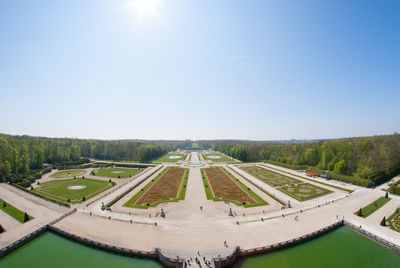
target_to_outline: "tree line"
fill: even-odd
[[[201,146],[213,149],[245,162],[252,161],[267,161],[296,169],[311,169],[322,172],[328,171],[334,178],[365,186],[370,186],[382,183],[400,172],[400,135],[396,133],[391,135],[352,138],[312,142],[290,143],[262,142],[240,141],[199,141]]]
[[[161,156],[172,150],[192,144],[187,141],[146,141],[124,140],[109,141],[81,139],[61,138],[49,138],[25,136],[13,136],[4,134],[0,134],[0,179],[18,180],[36,171],[43,169],[44,163],[54,164],[73,165],[89,162],[87,158],[91,157],[103,160],[127,160],[144,162],[148,162]]]

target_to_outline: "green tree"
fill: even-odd
[[[384,216],[380,224],[382,226],[386,226],[386,217]]]
[[[335,164],[334,171],[338,173],[342,173],[342,174],[346,172],[347,168],[347,165],[345,160],[343,160],[339,161],[336,165]]]
[[[29,171],[29,167],[30,157],[28,153],[26,152],[24,152],[21,156],[19,163],[20,164],[19,169],[19,170],[21,173],[25,173]]]
[[[77,161],[75,160],[79,160],[81,157],[81,151],[80,147],[76,145],[72,145],[71,148],[71,159]]]
[[[317,161],[317,156],[318,158],[317,151],[313,148],[308,148],[305,153],[305,160],[307,164],[312,165],[316,165]]]
[[[24,223],[30,220],[28,215],[25,211],[24,216],[24,220],[23,221]]]
[[[9,161],[7,160],[5,160],[1,166],[1,173],[4,177],[8,178],[10,175],[12,170],[11,169],[11,165]]]
[[[0,233],[3,233],[5,230],[0,223]]]
[[[44,153],[43,149],[39,147],[37,147],[34,152],[33,161],[33,168],[37,168],[38,169],[43,167],[44,159],[45,161]]]

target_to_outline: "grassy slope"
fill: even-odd
[[[121,178],[126,178],[134,176],[142,171],[140,169],[132,168],[105,168],[103,169],[99,169],[96,171],[96,175],[101,177],[105,177],[118,178],[119,175],[120,177]],[[113,173],[111,172],[116,172],[114,171],[121,171],[124,173]]]
[[[10,204],[8,203],[6,203],[6,207],[2,207],[4,206],[4,200],[0,199],[0,209],[15,219],[22,223],[24,223],[24,212],[16,208]],[[33,217],[28,215],[29,219],[29,220],[34,219]]]

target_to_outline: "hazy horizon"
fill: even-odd
[[[400,22],[398,1],[260,1],[220,1],[148,0],[24,1],[2,1],[0,5],[0,111],[3,115],[0,119],[0,132],[21,135],[99,139],[192,140],[206,139],[279,140],[309,140],[381,135],[389,135],[400,131],[399,103],[400,97]]]
[[[363,136],[359,136],[337,137],[329,138],[299,139],[294,138],[290,139],[263,139],[265,140],[245,139],[226,138],[218,139],[192,139],[188,138],[184,139],[168,139],[158,138],[154,139],[140,138],[132,138],[108,139],[103,139],[87,137],[79,137],[57,136],[31,135],[27,134],[19,134],[1,133],[0,134],[8,135],[13,136],[24,136],[24,135],[33,137],[46,138],[55,138],[53,139],[62,138],[75,139],[98,140],[108,141],[123,140],[127,140],[150,141],[183,141],[188,140],[196,142],[196,141],[227,140],[249,141],[256,142],[260,142],[291,141],[303,141],[326,140],[335,140],[355,138],[366,137],[381,136],[385,136],[389,135],[398,134],[397,132],[391,133],[385,133],[373,135]]]

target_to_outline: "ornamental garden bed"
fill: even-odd
[[[260,206],[269,204],[231,174],[222,167],[211,167],[209,168],[201,169],[203,180],[204,187],[206,192],[207,199],[215,201],[226,201],[234,203],[241,206],[248,207]]]
[[[239,167],[244,171],[255,177],[260,180],[270,185],[280,191],[290,196],[299,201],[304,201],[312,199],[323,196],[333,192],[329,190],[309,183],[308,183],[292,178],[283,175],[263,168],[258,166],[250,166],[246,167]]]
[[[128,202],[123,205],[127,207],[140,208],[145,209],[150,207],[154,207],[161,203],[168,202],[177,202],[185,199],[187,185],[188,181],[189,169],[182,168],[176,167],[168,167],[145,186],[128,201]]]

